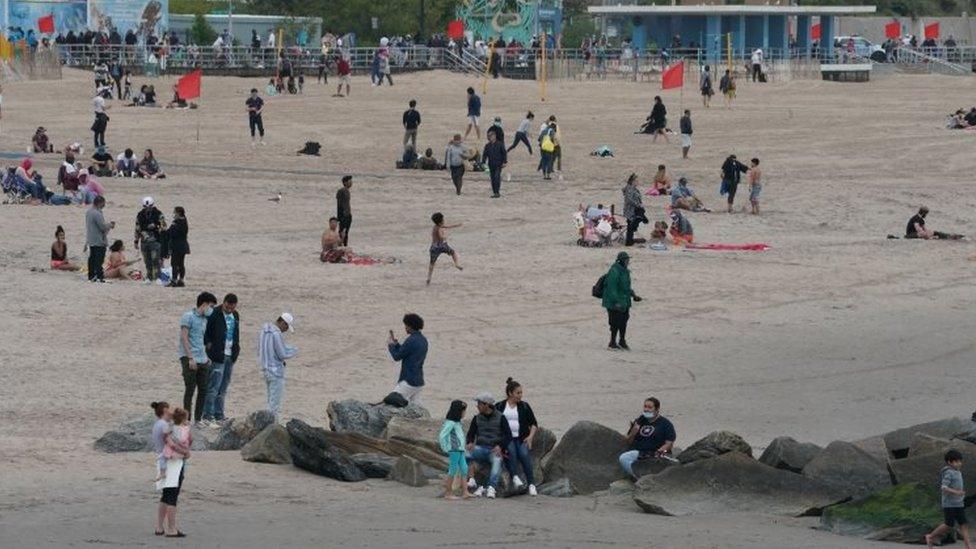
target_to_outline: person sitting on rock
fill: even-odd
[[[510,474],[514,489],[519,490],[527,483],[529,496],[538,496],[534,478],[532,457],[530,453],[533,446],[533,442],[539,430],[538,424],[531,406],[523,398],[523,387],[509,376],[506,381],[506,400],[500,402],[495,405],[496,410],[506,419],[513,438],[507,448],[507,455],[505,461],[505,465]],[[517,474],[519,465],[521,465],[525,479],[524,484]]]
[[[503,462],[504,452],[511,442],[512,434],[508,422],[502,413],[496,410],[495,401],[490,393],[484,392],[475,397],[478,413],[472,420],[466,438],[467,460],[469,464],[469,488],[475,489],[472,494],[476,497],[496,498]],[[488,465],[490,469],[487,488],[478,485],[475,476],[479,464]]]
[[[398,382],[392,391],[400,394],[408,402],[419,403],[419,395],[423,388],[424,384],[423,368],[428,350],[428,341],[422,333],[424,326],[424,321],[418,314],[408,313],[402,319],[405,331],[409,335],[402,344],[396,339],[392,330],[389,331],[388,350],[393,360],[401,363],[401,367]]]
[[[633,466],[636,461],[650,457],[661,457],[671,453],[676,437],[675,429],[669,420],[660,415],[660,401],[654,397],[649,397],[644,402],[644,409],[642,415],[633,420],[627,435],[627,439],[630,449],[619,456],[619,463],[624,472],[634,481],[639,480],[633,470]]]

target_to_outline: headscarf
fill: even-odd
[[[29,173],[31,171],[32,165],[32,161],[30,158],[26,158],[22,161],[21,166],[24,170],[25,171]]]

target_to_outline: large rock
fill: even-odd
[[[409,486],[416,487],[422,487],[428,485],[428,480],[425,474],[423,465],[418,461],[412,458],[405,456],[401,456],[394,463],[388,478]]]
[[[976,482],[971,482],[967,479],[976,479],[976,445],[963,441],[956,440],[935,451],[906,458],[892,461],[890,465],[892,474],[896,483],[901,484],[917,483],[923,486],[938,487],[939,473],[945,465],[944,454],[950,448],[960,451],[963,457],[963,464],[962,471],[965,482],[967,496],[973,496],[976,492]]]
[[[277,464],[291,463],[290,446],[290,439],[287,430],[279,424],[272,423],[254,437],[242,447],[241,452],[244,461]]]
[[[612,429],[590,421],[581,421],[572,426],[563,436],[542,463],[544,474],[547,479],[567,479],[578,494],[587,494],[607,488],[612,481],[625,477],[618,463],[618,456],[628,449],[625,437]]]
[[[544,427],[539,427],[530,450],[530,455],[532,459],[534,480],[536,485],[544,484],[546,477],[542,466],[544,458],[552,451],[557,442],[557,437],[552,431]]]
[[[877,459],[852,443],[834,440],[802,469],[802,474],[843,490],[852,498],[859,498],[891,486],[892,480],[886,463]]]
[[[798,473],[823,449],[812,443],[801,443],[790,437],[784,436],[773,440],[765,450],[759,459],[760,462],[775,468]]]
[[[157,419],[153,413],[134,415],[123,421],[118,428],[107,432],[101,437],[95,441],[94,446],[96,450],[108,453],[131,452],[153,452],[152,433],[152,428]],[[212,437],[200,436],[198,430],[193,429],[193,442],[191,449],[197,451],[209,449]]]
[[[891,458],[891,454],[886,446],[883,435],[878,435],[868,438],[859,440],[852,442],[853,445],[869,454],[877,460],[887,463]]]
[[[944,452],[953,444],[949,439],[936,437],[920,433],[915,433],[912,437],[908,454],[909,457],[921,455],[936,452]]]
[[[398,408],[381,404],[371,404],[349,399],[341,401],[331,401],[327,407],[327,414],[329,418],[331,430],[342,433],[355,433],[376,438],[382,437],[391,418],[397,416],[409,419],[430,419],[430,413],[424,408],[415,404],[402,408]]]
[[[913,483],[894,486],[854,501],[830,507],[824,510],[821,519],[822,527],[837,534],[860,537],[873,540],[908,543],[920,543],[924,536],[943,520],[939,494],[930,478],[929,483],[919,484]]]
[[[441,452],[438,437],[444,421],[427,418],[412,418],[394,414],[388,421],[381,438],[401,440],[412,444],[424,446],[436,452]],[[468,427],[465,425],[465,433]]]
[[[823,483],[806,477],[768,466],[738,452],[729,452],[714,458],[696,461],[688,465],[668,468],[660,474],[645,476],[638,481],[635,488],[634,500],[641,509],[648,513],[675,516],[736,512],[762,513],[794,516],[817,515],[823,508],[846,499],[846,494]]]
[[[360,453],[349,456],[352,461],[357,465],[367,478],[385,478],[389,477],[395,462],[400,458],[378,453]]]
[[[652,475],[659,474],[669,467],[673,467],[679,464],[669,459],[650,457],[644,459],[640,459],[633,464],[632,469],[637,479],[647,475]]]
[[[423,445],[417,445],[398,439],[385,440],[354,433],[340,433],[329,431],[324,434],[325,440],[333,447],[348,455],[363,453],[378,453],[396,457],[403,456],[409,456],[419,461],[425,465],[439,471],[447,471],[448,457],[439,452],[435,452]]]
[[[315,474],[349,482],[365,480],[365,476],[353,461],[328,442],[325,429],[312,427],[298,419],[293,419],[287,423],[287,430],[290,437],[291,458],[294,465]]]
[[[215,439],[210,445],[211,450],[239,450],[266,428],[276,422],[274,416],[270,411],[261,410],[253,412],[244,418],[234,418],[225,423],[218,431]]]
[[[912,437],[916,432],[939,438],[949,439],[958,434],[966,432],[972,429],[972,423],[968,418],[954,417],[920,424],[889,432],[883,435],[887,447],[893,458],[901,458],[907,456],[911,445]]]
[[[725,431],[717,431],[710,434],[696,442],[680,453],[677,457],[682,464],[689,464],[695,461],[712,458],[727,453],[735,451],[751,457],[752,453],[751,446],[741,437],[733,432]]]
[[[565,478],[561,478],[561,479],[543,484],[543,485],[538,488],[538,494],[551,497],[571,497],[574,495],[575,491],[569,479]]]

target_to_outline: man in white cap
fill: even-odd
[[[470,466],[469,488],[475,489],[473,493],[477,498],[483,495],[489,498],[495,498],[502,468],[504,452],[512,438],[511,430],[508,421],[494,406],[495,401],[492,395],[486,391],[475,396],[477,407],[479,413],[472,419],[466,438],[467,459]],[[490,465],[489,481],[487,489],[478,486],[474,477],[479,463],[485,465]]]
[[[284,341],[283,332],[294,332],[294,318],[289,312],[283,312],[275,322],[264,324],[259,335],[258,350],[258,359],[265,377],[267,389],[268,410],[274,414],[276,421],[280,420],[281,409],[284,391],[284,371],[287,359],[293,358],[298,352],[297,348],[287,345]]]
[[[161,265],[161,234],[165,227],[165,220],[161,211],[155,207],[155,201],[150,195],[142,199],[142,210],[137,214],[134,237],[134,247],[141,251],[146,269],[145,284],[152,284],[159,276]]]

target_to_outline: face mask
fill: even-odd
[[[205,316],[210,317],[213,312],[214,308],[212,307],[207,307],[207,308],[204,313]]]
[[[642,415],[643,415],[644,418],[648,419],[652,419],[656,416],[656,412],[644,411]]]

